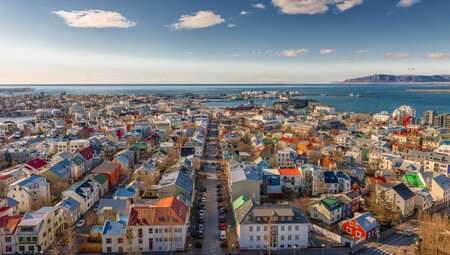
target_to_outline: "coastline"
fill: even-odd
[[[443,93],[450,93],[450,89],[409,89],[406,91],[411,92],[419,92],[434,93],[438,92]]]

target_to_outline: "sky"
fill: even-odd
[[[213,83],[230,84],[327,83],[374,74],[450,74],[450,1],[446,0],[208,0],[0,0],[0,84],[93,84],[97,83],[140,84],[170,84]]]

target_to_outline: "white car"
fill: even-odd
[[[226,231],[225,230],[221,230],[220,233],[220,240],[226,240]]]
[[[77,228],[81,228],[83,225],[84,227],[85,221],[86,220],[82,219],[80,220],[76,223],[76,226]]]
[[[201,199],[202,200],[200,201],[205,203],[206,201],[206,197],[202,197]]]
[[[199,210],[199,216],[204,216],[205,214],[204,210]]]

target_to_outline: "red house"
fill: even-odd
[[[121,170],[121,166],[118,164],[107,162],[105,161],[94,169],[92,172],[95,173],[100,173],[108,177],[108,188],[111,189],[112,187],[117,185],[120,179]]]
[[[376,236],[378,232],[379,234],[380,228],[380,223],[372,216],[370,212],[367,212],[362,214],[358,214],[353,218],[343,222],[342,227],[342,232],[350,235],[357,239],[369,239]]]

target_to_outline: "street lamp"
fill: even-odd
[[[294,255],[296,255],[296,251],[297,245],[295,245],[293,246],[294,250]]]
[[[322,255],[324,255],[325,244],[320,245],[322,246]]]

